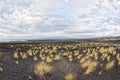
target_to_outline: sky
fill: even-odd
[[[22,39],[40,39],[59,38],[79,38],[77,39],[86,38],[104,37],[115,36],[120,36],[120,0],[0,0],[0,40],[6,40],[15,39],[13,40]]]

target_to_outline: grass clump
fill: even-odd
[[[0,72],[4,71],[3,70],[2,66],[1,68],[0,66]]]
[[[16,51],[13,55],[13,58],[18,59],[19,57],[17,52]]]
[[[93,61],[87,68],[84,74],[89,74],[94,71],[98,64],[98,62],[97,61]]]
[[[64,78],[66,80],[74,80],[74,75],[72,74],[66,74]]]
[[[60,55],[58,54],[59,55],[55,55],[54,60],[60,60]]]
[[[39,62],[41,63],[36,64],[35,67],[34,72],[38,75],[44,75],[46,73],[50,73],[53,69],[53,67],[45,63]]]
[[[1,58],[3,54],[0,52],[0,56]]]
[[[111,61],[106,64],[106,70],[109,70],[113,68],[114,66],[114,62],[116,61],[113,61],[115,60]]]

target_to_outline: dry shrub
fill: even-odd
[[[87,68],[90,64],[91,66],[92,61],[93,60],[89,59],[85,61],[81,64],[82,69],[83,68]]]
[[[114,62],[116,61],[113,61],[115,60],[111,61],[106,64],[106,70],[109,70],[113,68],[114,66]]]
[[[0,72],[4,71],[3,70],[2,66],[1,68],[0,66]]]
[[[34,70],[34,72],[38,75],[45,75],[43,74],[48,73],[52,72],[53,68],[53,67],[46,63],[39,62],[41,63],[36,64]]]
[[[19,57],[17,52],[16,51],[13,55],[13,58],[18,59]]]
[[[55,55],[54,60],[60,60],[60,55],[58,54],[59,55]]]
[[[65,80],[74,80],[74,75],[72,74],[67,74],[64,76]]]
[[[97,61],[93,61],[93,63],[92,61],[86,70],[84,74],[89,74],[94,71],[98,64],[98,62]]]

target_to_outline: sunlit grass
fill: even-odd
[[[13,55],[13,58],[18,59],[19,57],[17,52],[16,51]]]
[[[113,61],[115,60],[111,61],[106,64],[106,70],[109,70],[113,68],[114,66],[114,62],[116,61]]]
[[[65,80],[74,80],[74,75],[72,74],[67,74],[64,76]]]
[[[1,58],[3,54],[0,52],[0,56]]]
[[[3,68],[1,66],[0,68],[0,72],[3,72]]]
[[[92,61],[93,60],[89,59],[85,61],[81,64],[82,69],[83,68],[85,68],[91,65]]]
[[[49,63],[53,61],[53,59],[51,57],[47,56],[46,61],[47,62]]]
[[[34,56],[33,59],[35,61],[39,60],[38,59],[37,56]]]
[[[41,62],[37,64],[36,63],[34,70],[34,72],[38,75],[44,75],[46,73],[51,73],[53,69],[53,67],[46,63]]]
[[[98,64],[98,62],[97,61],[93,61],[87,68],[84,74],[89,74],[93,72],[96,68]]]
[[[82,63],[86,60],[85,57],[82,57],[79,62]]]
[[[20,55],[22,59],[27,59],[27,54],[22,52],[21,51]]]
[[[15,61],[16,64],[19,64],[19,61]]]
[[[28,56],[33,56],[32,50],[31,49],[27,51]]]
[[[60,60],[60,55],[58,54],[59,55],[55,55],[54,60]]]

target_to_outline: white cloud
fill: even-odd
[[[65,0],[65,2],[68,2],[70,0]]]
[[[120,28],[119,30],[120,24],[120,1],[116,0],[106,0],[0,0],[0,34],[1,38],[0,39],[4,39],[21,38],[21,39],[26,38],[38,38],[57,37],[62,36],[66,37],[77,38],[94,37],[107,36],[112,36],[117,35],[115,36],[120,36]]]

